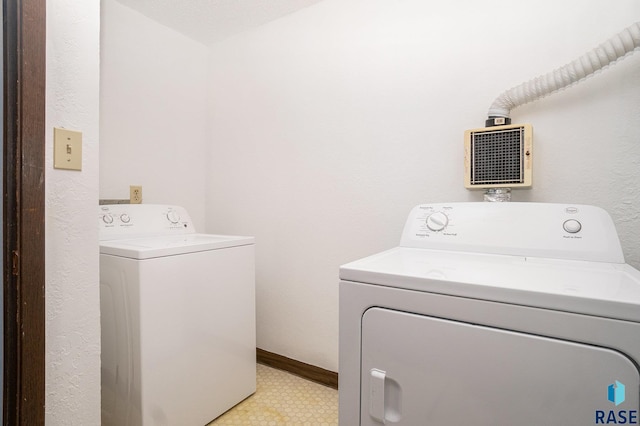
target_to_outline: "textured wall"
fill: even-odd
[[[446,2],[363,0],[326,0],[254,31],[223,42],[213,48],[210,75],[211,101],[207,212],[208,232],[251,234],[257,237],[257,291],[258,347],[337,371],[338,335],[338,265],[397,245],[406,216],[413,205],[426,202],[482,200],[481,194],[463,189],[463,130],[483,126],[487,107],[502,91],[568,62],[640,18],[640,3],[634,0],[611,1],[546,0],[519,2],[496,0],[477,2],[462,0]],[[534,189],[514,193],[514,201],[587,203],[602,206],[614,216],[628,262],[640,268],[640,149],[640,52],[617,65],[568,90],[513,111],[514,122],[530,122],[534,128]]]
[[[98,239],[96,221],[96,207],[98,199],[98,126],[100,1],[96,0],[75,1],[67,0],[47,0],[46,139],[47,146],[46,171],[46,424],[51,426],[64,425],[77,425],[88,426],[100,424],[100,332],[98,256]],[[53,169],[53,127],[65,127],[83,132],[83,163],[81,172],[57,170]]]
[[[204,231],[205,151],[207,122],[206,117],[206,68],[207,48],[113,0],[102,1],[100,125],[100,198],[129,198],[129,185],[143,185],[143,203],[161,203],[182,205],[189,211],[198,230]]]

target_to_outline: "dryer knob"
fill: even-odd
[[[120,220],[124,223],[129,223],[130,221],[130,217],[129,215],[125,213],[120,216]]]
[[[171,223],[175,224],[179,222],[180,220],[180,216],[177,212],[173,211],[171,211],[167,213],[167,218]]]
[[[428,228],[432,231],[441,231],[447,226],[449,221],[448,217],[445,213],[441,212],[435,212],[428,216],[426,220],[426,224]]]
[[[113,217],[111,215],[107,214],[106,214],[102,216],[102,219],[105,224],[111,224],[113,221]]]

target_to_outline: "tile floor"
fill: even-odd
[[[334,389],[318,384],[280,370],[257,364],[257,392],[212,422],[207,426],[243,426],[247,425],[262,426],[331,426],[338,425],[338,391]]]

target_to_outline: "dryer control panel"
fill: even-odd
[[[179,206],[150,204],[112,204],[99,206],[98,214],[99,234],[99,239],[103,241],[117,239],[137,238],[147,236],[174,234],[185,234],[196,233],[189,214],[185,209]]]
[[[404,247],[538,257],[545,258],[593,261],[615,263],[624,263],[624,257],[613,221],[607,212],[596,206],[542,203],[456,203],[424,204],[413,207],[405,225],[400,245]]]

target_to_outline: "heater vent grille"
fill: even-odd
[[[466,161],[465,168],[465,184],[468,188],[525,187],[531,186],[531,125],[509,125],[466,131],[465,138]]]
[[[524,182],[524,165],[522,160],[524,147],[523,129],[514,129],[495,132],[480,132],[472,134],[472,184],[519,184]]]

